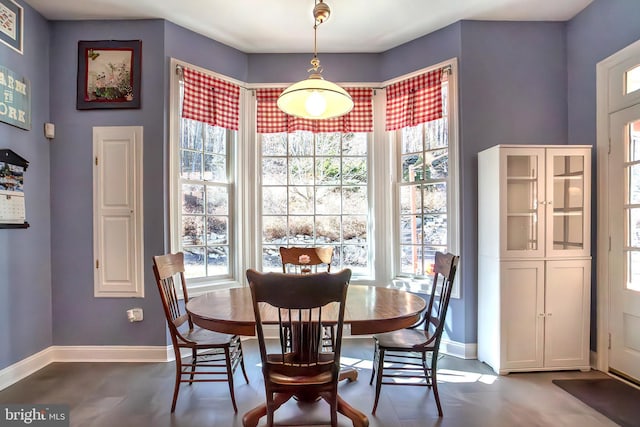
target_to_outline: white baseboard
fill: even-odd
[[[174,359],[172,347],[160,346],[51,346],[12,365],[0,370],[0,391],[54,362],[164,362],[169,361],[168,357],[169,353],[172,361]]]
[[[22,360],[1,370],[0,371],[0,391],[54,362],[172,362],[175,358],[172,344],[168,346],[52,346]],[[446,354],[464,359],[477,359],[477,343],[471,343],[466,344],[447,340],[441,340],[441,352]],[[344,339],[356,339],[371,338],[371,336],[363,335],[354,336],[346,335]],[[256,339],[255,337],[243,337],[243,340]]]
[[[168,361],[167,356],[170,352],[173,359],[173,349],[165,346],[53,346],[54,358],[54,362],[164,362]]]
[[[54,352],[52,347],[49,347],[1,370],[0,371],[0,391],[41,369],[54,361]]]

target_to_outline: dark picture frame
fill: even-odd
[[[0,0],[0,41],[22,55],[23,53],[23,29],[24,15],[23,8],[13,0]]]
[[[140,108],[141,102],[140,96],[141,76],[141,52],[142,44],[141,40],[132,40],[122,41],[109,40],[105,41],[78,41],[77,110],[96,109],[113,109]]]

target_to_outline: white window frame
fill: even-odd
[[[448,174],[447,187],[448,191],[447,210],[447,222],[448,226],[447,241],[447,250],[459,256],[460,226],[459,164],[458,111],[458,78],[457,59],[454,58],[436,65],[384,82],[384,87],[440,68],[449,68],[448,83],[448,109],[447,113],[448,119]],[[391,155],[392,161],[391,169],[393,202],[391,209],[394,239],[392,244],[393,262],[392,282],[393,286],[420,293],[429,293],[432,280],[412,278],[401,274],[400,261],[400,244],[399,239],[400,217],[398,208],[399,204],[400,173],[399,166],[401,155],[401,130],[386,133],[393,148]],[[457,274],[454,282],[451,297],[460,299],[460,274]]]
[[[247,210],[242,208],[245,188],[239,178],[240,165],[238,160],[243,158],[242,148],[246,133],[244,124],[241,120],[235,144],[229,144],[228,165],[230,169],[229,180],[230,187],[229,196],[229,274],[222,278],[207,278],[187,279],[187,284],[191,297],[216,289],[235,287],[243,283],[242,273],[247,269],[247,263],[241,255],[243,249],[243,243],[246,239],[242,232],[244,223],[238,213]],[[240,118],[244,117],[242,113],[246,108],[246,91],[243,87],[244,83],[235,80],[226,76],[172,58],[170,62],[170,100],[169,123],[170,127],[169,144],[169,224],[168,222],[170,252],[177,252],[182,250],[181,238],[180,143],[180,96],[179,77],[177,71],[178,67],[189,68],[235,84],[240,86]]]
[[[417,280],[410,280],[399,275],[399,239],[398,188],[396,184],[398,153],[394,132],[385,132],[386,108],[386,86],[439,68],[450,67],[451,71],[448,78],[449,92],[448,107],[449,157],[448,250],[459,255],[460,226],[458,78],[457,58],[453,58],[430,67],[380,83],[347,83],[351,87],[374,87],[374,132],[369,139],[368,158],[368,182],[370,227],[369,231],[370,259],[373,277],[353,279],[352,283],[405,288],[411,291],[423,293],[428,291],[429,285]],[[230,233],[234,249],[230,255],[230,279],[197,283],[188,282],[190,294],[194,296],[215,289],[239,286],[247,283],[244,274],[247,268],[260,268],[262,260],[261,224],[260,174],[252,172],[260,170],[261,154],[256,132],[255,88],[264,87],[288,87],[287,83],[265,84],[248,84],[172,58],[170,62],[170,136],[169,159],[169,230],[168,247],[174,252],[180,249],[180,206],[178,185],[179,181],[179,88],[177,80],[176,66],[181,65],[240,85],[240,124],[235,147],[231,147],[230,160],[234,173],[232,177],[234,200],[231,206],[230,220],[235,232]],[[461,298],[458,273],[452,292],[452,297]]]

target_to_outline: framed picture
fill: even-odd
[[[12,0],[0,0],[0,41],[21,54],[23,54],[23,8],[14,1]]]
[[[77,109],[107,109],[140,108],[141,62],[141,48],[142,42],[139,40],[121,41],[78,41]]]

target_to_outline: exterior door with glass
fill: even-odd
[[[610,308],[609,317],[610,340],[609,361],[609,370],[640,382],[640,103],[636,105],[619,111],[610,115],[610,130],[611,150],[608,167],[610,180],[608,185],[611,249],[609,253]]]

